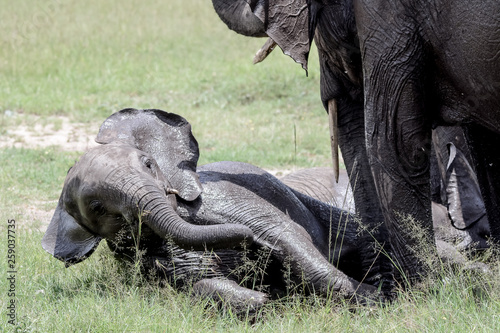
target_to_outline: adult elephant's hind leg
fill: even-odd
[[[478,180],[485,205],[489,223],[492,240],[500,245],[500,157],[498,145],[500,141],[500,134],[495,133],[479,125],[471,124],[464,127],[465,131],[475,166]]]

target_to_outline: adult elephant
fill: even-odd
[[[92,253],[102,239],[106,239],[111,248],[122,258],[136,258],[139,249],[145,262],[167,277],[196,281],[201,293],[227,296],[259,307],[268,298],[262,293],[237,287],[234,281],[242,282],[235,273],[243,263],[241,244],[245,242],[250,253],[258,253],[260,249],[267,249],[269,256],[265,261],[274,260],[282,268],[288,263],[292,279],[301,279],[310,290],[326,295],[332,292],[347,298],[365,301],[367,297],[379,298],[375,287],[360,282],[369,267],[360,266],[357,260],[363,248],[356,238],[356,224],[351,216],[346,212],[293,191],[267,172],[249,164],[234,162],[222,162],[196,167],[199,154],[197,140],[192,136],[190,124],[180,116],[159,110],[126,109],[112,115],[102,124],[96,140],[101,144],[88,152],[69,170],[56,210],[42,241],[43,248],[68,265],[82,261]],[[202,250],[215,250],[215,255],[204,256]],[[280,268],[266,276],[279,276]]]
[[[423,267],[413,249],[418,246],[401,220],[415,220],[430,237],[432,231],[429,159],[431,147],[431,128],[436,125],[458,124],[463,126],[473,155],[493,239],[500,238],[500,158],[495,146],[500,137],[500,3],[495,0],[438,0],[431,3],[413,0],[390,1],[346,0],[329,1],[307,0],[292,1],[272,0],[237,1],[213,0],[214,7],[223,21],[234,31],[249,35],[267,35],[275,41],[283,51],[306,69],[309,50],[313,37],[318,49],[321,73],[321,99],[337,127],[339,143],[348,172],[358,183],[354,194],[356,206],[364,224],[374,227],[383,221],[383,226],[372,235],[380,245],[389,240],[387,251],[409,281],[423,273]],[[374,272],[368,277],[372,282],[391,277],[392,262],[387,267],[387,259],[373,254]],[[262,24],[254,26],[251,34],[240,29],[250,17],[258,18]]]

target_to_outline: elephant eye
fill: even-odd
[[[104,207],[101,202],[97,200],[94,200],[90,202],[89,207],[92,212],[97,216],[100,216],[105,215],[106,211]]]
[[[142,163],[145,164],[143,165],[149,169],[154,170],[154,160],[153,160],[149,158],[144,156],[142,159]]]

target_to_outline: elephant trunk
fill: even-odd
[[[214,8],[220,18],[228,27],[230,29],[240,34],[251,37],[267,37],[264,23],[257,17],[253,13],[249,4],[244,0],[212,0]]]
[[[242,244],[242,242],[251,243],[253,238],[253,233],[247,226],[231,224],[207,225],[194,225],[182,219],[175,210],[174,206],[163,191],[155,185],[150,186],[143,186],[142,190],[136,191],[135,198],[136,205],[145,216],[145,223],[157,234],[163,238],[170,238],[179,246],[188,249],[198,250],[228,248],[238,246]]]

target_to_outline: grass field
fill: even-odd
[[[65,115],[76,121],[93,122],[97,126],[110,114],[126,107],[157,108],[180,114],[191,122],[201,148],[201,164],[226,159],[247,161],[268,167],[323,165],[328,161],[328,140],[316,140],[321,137],[328,138],[326,115],[319,100],[319,71],[314,53],[309,78],[294,61],[278,51],[258,67],[252,64],[253,55],[265,40],[241,37],[228,30],[212,9],[210,1],[147,1],[140,3],[129,1],[116,5],[90,1],[84,4],[69,0],[53,0],[29,4],[3,5],[14,8],[2,12],[1,29],[10,32],[0,37],[0,110],[15,110],[25,115]]]
[[[277,50],[263,63],[252,66],[252,57],[265,40],[245,38],[229,31],[216,15],[209,0],[125,1],[26,0],[12,1],[0,0],[0,115],[0,140],[9,137],[16,126],[23,124],[34,129],[36,123],[57,122],[56,126],[62,126],[61,117],[97,130],[100,123],[110,114],[126,107],[157,108],[180,114],[189,120],[200,146],[202,164],[222,160],[236,160],[249,162],[268,169],[291,169],[330,165],[327,118],[319,99],[319,72],[316,53],[312,51],[308,78],[300,67]],[[477,276],[440,266],[429,280],[409,291],[402,292],[396,301],[381,307],[355,309],[323,299],[297,297],[270,303],[255,320],[240,319],[229,312],[219,311],[208,301],[195,300],[186,293],[142,283],[142,278],[133,272],[124,273],[110,257],[109,251],[103,243],[92,257],[80,264],[68,268],[43,251],[39,243],[56,204],[66,172],[83,151],[61,151],[56,146],[39,148],[0,148],[0,231],[2,235],[0,246],[0,300],[1,312],[0,331],[39,332],[254,332],[500,332],[500,266],[494,262],[491,275]],[[16,220],[15,275],[16,327],[8,324],[9,289],[13,288],[8,278],[8,220]]]

